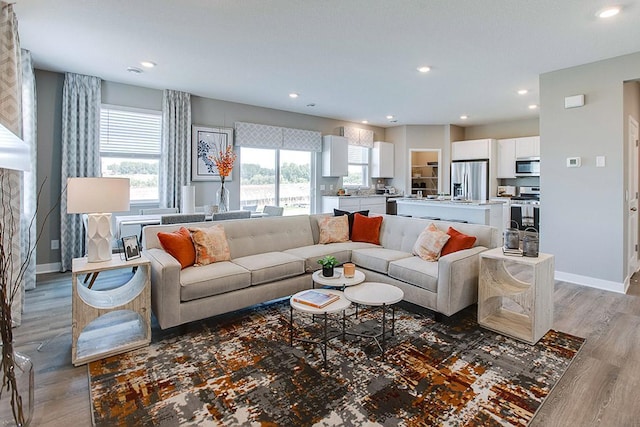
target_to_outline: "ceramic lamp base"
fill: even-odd
[[[111,213],[93,213],[88,215],[87,232],[87,254],[88,262],[100,262],[112,260],[112,248],[111,244],[113,236],[111,226]]]

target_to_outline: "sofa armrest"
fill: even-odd
[[[162,329],[180,324],[180,279],[181,265],[176,259],[162,249],[153,248],[145,250],[145,254],[151,262],[151,289],[152,309]]]
[[[447,316],[451,316],[464,308],[477,302],[478,288],[479,265],[480,253],[488,249],[482,246],[477,246],[472,248],[459,251],[440,257],[438,263],[437,311]]]

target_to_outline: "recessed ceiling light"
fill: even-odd
[[[461,114],[460,119],[464,120],[468,119],[468,116],[466,115],[462,115]]]
[[[386,118],[390,120],[391,120],[395,117],[392,115],[387,115]]]
[[[597,17],[602,18],[608,18],[612,17],[616,15],[620,12],[621,8],[618,6],[612,6],[614,7],[609,7],[599,10],[596,14]]]
[[[141,61],[140,63],[143,67],[148,68],[152,68],[156,66],[157,65],[155,62],[151,61]]]
[[[516,92],[520,95],[524,95],[528,93],[528,90],[526,89],[522,89],[520,90],[519,90]]]
[[[538,105],[534,104],[532,104],[528,106],[529,109],[534,110],[538,108]]]
[[[143,70],[139,68],[135,67],[129,67],[128,66],[127,71],[135,74],[139,74],[143,73]]]
[[[299,97],[299,94],[295,93],[290,93],[289,96],[290,98],[294,98],[294,99]]]
[[[417,68],[417,70],[421,73],[426,73],[430,71],[430,67],[428,66],[422,66]]]
[[[368,124],[369,123],[368,120],[362,120],[361,123],[364,124]]]

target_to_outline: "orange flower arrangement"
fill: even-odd
[[[210,158],[215,164],[217,168],[222,182],[224,182],[224,178],[230,175],[234,165],[237,155],[233,150],[231,146],[226,143],[216,155],[211,155]]]

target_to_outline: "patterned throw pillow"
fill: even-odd
[[[476,241],[476,237],[472,236],[466,235],[451,227],[448,228],[447,234],[451,236],[450,238],[442,249],[440,256],[443,256],[461,250],[472,248]]]
[[[450,238],[448,234],[438,229],[435,224],[431,223],[426,229],[422,231],[414,245],[412,253],[427,261],[436,261],[439,259],[441,250]]]
[[[217,224],[210,227],[204,228],[189,228],[195,248],[196,254],[195,266],[202,266],[221,261],[226,261],[230,260],[230,249],[226,238],[226,234],[224,229],[221,225]]]
[[[383,220],[383,216],[368,217],[355,212],[354,219],[353,228],[351,236],[351,240],[355,242],[365,242],[380,245],[380,230]]]
[[[321,218],[318,222],[320,231],[319,244],[345,242],[349,240],[349,233],[348,220],[347,216],[340,216],[334,217],[329,216]]]
[[[157,235],[159,241],[164,250],[176,259],[181,264],[181,268],[183,269],[194,264],[195,263],[196,255],[194,245],[189,230],[182,226],[179,230],[172,232],[158,232]]]

